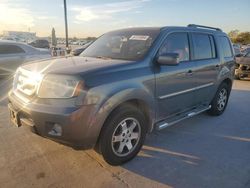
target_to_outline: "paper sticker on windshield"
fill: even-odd
[[[133,35],[128,39],[131,40],[139,40],[146,41],[149,37],[150,36],[142,35]]]

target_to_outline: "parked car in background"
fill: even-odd
[[[74,41],[73,43],[72,41],[72,45],[79,45],[79,42],[78,41]]]
[[[248,46],[242,50],[241,52],[244,56],[245,55],[250,52],[250,47]]]
[[[234,43],[233,46],[235,48],[236,48],[240,49],[241,47],[241,45],[239,44]]]
[[[235,46],[233,47],[234,49],[234,53],[236,57],[240,57],[242,53],[241,52],[240,48],[239,48]]]
[[[36,40],[28,44],[36,48],[45,48],[49,49],[50,47],[50,46],[48,41],[43,39],[38,39],[40,40]]]
[[[49,58],[51,57],[50,52],[49,50],[41,49],[37,49],[31,46],[24,43],[20,43],[11,41],[6,41],[2,40],[4,41],[0,41],[0,77],[7,76],[13,74],[19,66],[30,61],[36,60]]]
[[[53,57],[58,56],[65,56],[65,49],[64,49],[60,47],[52,47],[51,50],[51,54]]]
[[[2,37],[1,40],[6,40],[13,41],[17,41],[17,39],[12,37]]]
[[[107,33],[101,36],[77,57],[68,57],[34,63],[22,66],[17,71],[14,78],[13,88],[9,93],[9,108],[12,122],[17,126],[29,126],[42,136],[67,144],[87,149],[94,148],[101,153],[106,161],[113,165],[118,165],[128,161],[135,157],[143,145],[146,135],[155,129],[160,130],[168,127],[176,123],[206,111],[215,116],[221,115],[226,108],[233,82],[235,61],[232,45],[227,35],[218,28],[196,25],[188,25],[188,27],[178,27],[128,28]]]
[[[238,57],[237,56],[236,61],[235,78],[237,79],[250,78],[250,52],[247,53],[247,54],[240,56],[242,57]]]
[[[80,45],[82,46],[88,43],[89,42],[84,41],[80,41],[79,44]]]
[[[75,56],[79,56],[89,45],[90,47],[90,44],[94,41],[90,41],[92,42],[87,43],[84,45],[71,51],[71,55]]]

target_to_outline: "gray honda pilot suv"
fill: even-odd
[[[185,27],[139,28],[124,29],[110,32],[103,35],[94,42],[78,57],[66,57],[36,62],[22,66],[16,72],[14,79],[13,88],[9,93],[9,107],[11,120],[18,127],[24,125],[28,126],[38,134],[65,144],[86,149],[93,148],[100,152],[108,163],[114,165],[119,165],[135,157],[142,147],[146,134],[154,130],[160,130],[176,123],[205,111],[212,115],[221,115],[226,108],[233,81],[235,60],[230,40],[221,29],[192,24]]]

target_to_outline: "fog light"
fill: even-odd
[[[56,136],[61,136],[62,134],[62,129],[61,125],[57,124],[54,124],[53,129],[52,127],[51,131],[48,132],[49,135]]]

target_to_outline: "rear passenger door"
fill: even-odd
[[[215,85],[219,71],[220,67],[220,61],[216,51],[215,39],[214,39],[213,35],[205,33],[191,33],[192,49],[192,60],[196,63],[196,67],[194,71],[195,79],[195,102],[197,106],[200,105],[209,105],[214,95]]]

